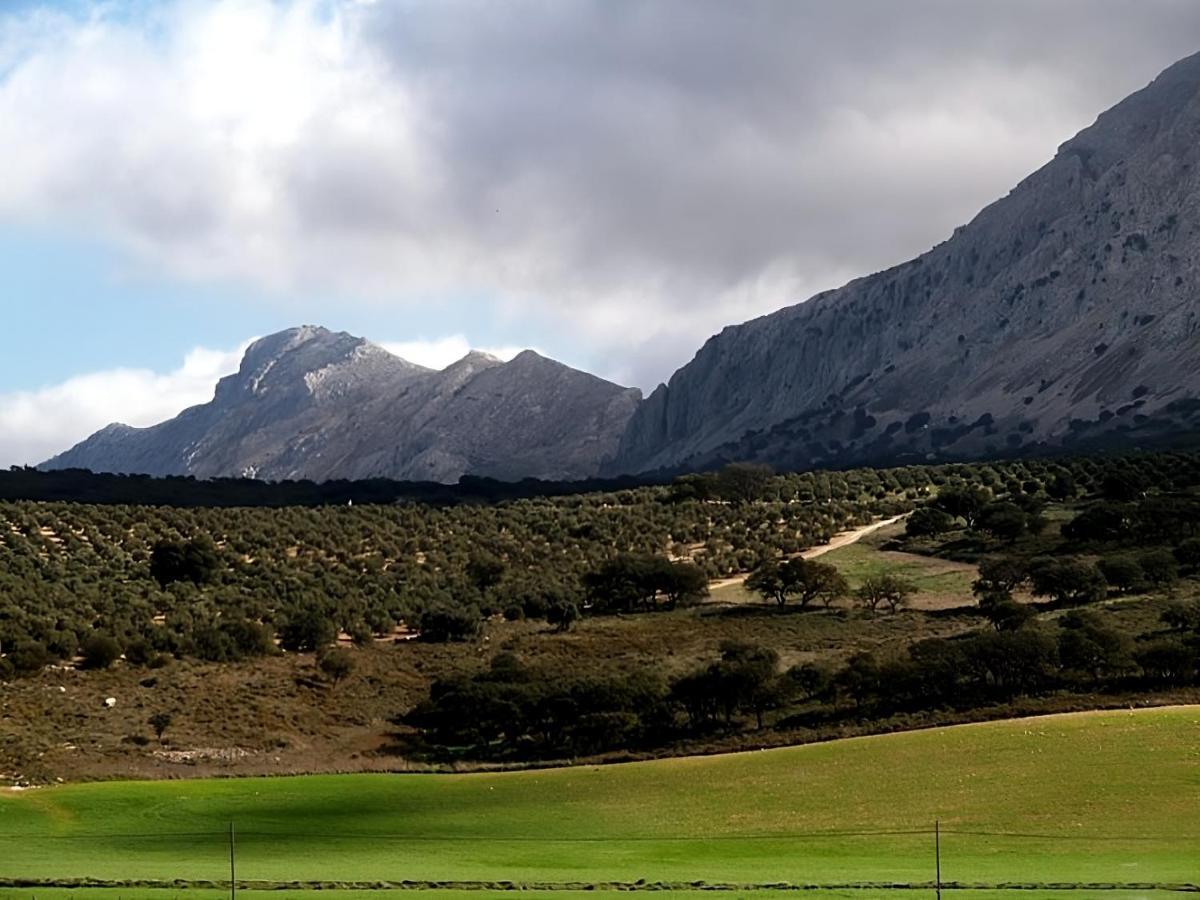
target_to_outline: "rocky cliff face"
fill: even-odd
[[[910,262],[718,334],[638,409],[609,470],[630,472],[701,467],[732,459],[757,459],[788,468],[940,458],[966,458],[1067,446],[1145,446],[1194,432],[1200,421],[1200,60],[1200,54],[1178,63],[1060,148],[1055,158],[939,246]]]
[[[360,338],[307,326],[263,338],[248,349],[238,373],[221,380],[210,403],[189,409],[173,419],[144,430],[113,424],[43,465],[47,468],[85,468],[97,471],[209,477],[247,476],[273,480],[383,477],[454,482],[464,473],[506,478],[578,479],[595,475],[602,461],[614,454],[619,438],[641,395],[526,351],[508,363],[474,352],[439,373],[413,365]]]

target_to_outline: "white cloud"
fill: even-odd
[[[221,376],[235,372],[249,341],[230,352],[197,347],[188,354],[179,368],[166,374],[140,369],[117,369],[86,374],[35,391],[0,393],[0,465],[36,464],[70,447],[106,425],[117,421],[142,428],[174,416],[187,407],[211,400],[216,382]]]
[[[491,348],[481,347],[474,347],[464,335],[457,334],[435,339],[420,339],[411,341],[391,342],[381,342],[380,346],[392,353],[410,362],[436,370],[441,370],[460,359],[473,349],[487,353],[506,361],[510,360],[525,348],[508,346]]]

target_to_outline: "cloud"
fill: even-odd
[[[524,349],[520,347],[506,347],[488,348],[474,347],[464,335],[458,334],[432,340],[420,339],[414,341],[384,342],[379,345],[391,353],[413,363],[433,369],[440,370],[459,360],[473,349],[480,350],[506,361],[510,360]]]
[[[338,303],[451,306],[461,297],[488,297],[504,318],[584,343],[616,373],[649,387],[721,325],[764,313],[927,249],[1053,154],[1056,145],[1175,59],[1194,51],[1200,5],[1180,0],[1015,0],[988,4],[946,0],[849,0],[840,3],[590,0],[400,0],[390,3],[247,0],[175,0],[171,3],[82,5],[76,15],[44,9],[0,18],[0,143],[7,159],[0,187],[0,221],[59,225],[102,235],[155,275],[245,284],[264,292],[336,295]]]
[[[163,374],[137,369],[117,369],[86,374],[38,390],[0,394],[0,465],[37,464],[64,450],[108,424],[118,421],[141,428],[174,416],[187,407],[211,400],[217,379],[235,371],[249,341],[230,351],[195,348],[175,371]]]

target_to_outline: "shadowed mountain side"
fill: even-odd
[[[1200,54],[1179,62],[1060,148],[1054,159],[944,242],[919,258],[747,323],[727,328],[709,340],[689,363],[649,396],[630,422],[611,473],[707,467],[729,459],[758,459],[786,469],[935,458],[971,458],[1065,447],[1149,445],[1195,431],[1200,419],[1197,301],[1200,279]]]

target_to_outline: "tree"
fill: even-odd
[[[1142,553],[1137,560],[1147,582],[1153,586],[1160,587],[1172,584],[1178,580],[1179,575],[1177,562],[1173,553],[1165,549],[1160,548]]]
[[[1001,593],[1009,595],[1028,580],[1028,564],[1026,560],[1014,557],[987,557],[978,563],[979,578],[973,583],[972,589],[975,594],[980,596],[991,593]]]
[[[286,616],[283,624],[279,631],[280,646],[286,650],[296,652],[310,652],[318,650],[336,639],[337,630],[327,611],[315,603],[309,603],[289,612]]]
[[[1036,596],[1048,596],[1056,603],[1074,605],[1099,601],[1105,598],[1107,585],[1101,572],[1092,564],[1074,559],[1056,559],[1044,558],[1036,561],[1031,567],[1031,581],[1032,591]]]
[[[790,668],[784,675],[796,692],[806,699],[812,699],[827,691],[832,681],[832,674],[826,669],[812,663],[806,663]]]
[[[739,642],[728,641],[721,644],[721,660],[710,671],[715,675],[713,682],[718,703],[724,709],[727,724],[735,711],[746,711],[753,713],[758,729],[762,729],[764,711],[779,702],[781,696],[777,679],[778,655],[773,649]]]
[[[943,487],[932,502],[933,506],[956,518],[962,518],[970,528],[974,528],[976,518],[991,498],[991,493],[987,489],[973,485]]]
[[[434,643],[461,642],[470,640],[478,636],[482,628],[482,619],[479,609],[473,606],[463,605],[437,604],[420,612],[417,622],[421,640]]]
[[[887,607],[893,613],[905,604],[910,596],[916,592],[916,587],[911,582],[889,574],[866,577],[856,592],[860,604],[872,611],[876,611],[881,605]]]
[[[1004,593],[994,593],[981,596],[979,602],[980,610],[996,631],[1015,631],[1020,629],[1035,617],[1035,613],[1027,606],[1016,601]]]
[[[1013,542],[1027,531],[1027,515],[1020,507],[1013,503],[1005,502],[995,502],[987,505],[980,510],[975,521],[975,528],[988,533],[1003,541]]]
[[[798,599],[801,608],[805,608],[813,602],[819,600],[828,608],[834,601],[848,593],[849,588],[846,579],[834,565],[796,558],[788,561],[784,566],[787,580],[792,584],[792,591]]]
[[[331,679],[336,685],[353,671],[355,663],[354,658],[348,650],[338,647],[325,649],[318,657],[318,666],[321,672]]]
[[[1189,603],[1177,602],[1170,605],[1160,614],[1160,621],[1169,628],[1177,632],[1200,631],[1200,604],[1194,601]]]
[[[7,657],[17,675],[31,673],[43,669],[53,661],[52,656],[44,644],[37,641],[23,640],[17,642],[9,653]]]
[[[702,569],[692,563],[679,561],[673,562],[664,560],[665,565],[657,565],[653,585],[667,598],[667,609],[675,609],[678,604],[695,602],[708,595],[708,579]]]
[[[576,603],[566,598],[556,598],[549,603],[545,612],[545,618],[548,624],[555,626],[557,632],[569,632],[581,615]]]
[[[773,600],[781,606],[786,603],[790,588],[790,584],[785,580],[783,569],[779,561],[774,559],[766,561],[749,574],[745,582],[747,589],[759,594],[766,600]]]
[[[1171,685],[1181,685],[1192,684],[1196,680],[1198,663],[1196,651],[1180,641],[1167,639],[1152,642],[1138,648],[1134,655],[1136,661],[1148,678],[1154,681]]]
[[[481,593],[500,583],[506,569],[505,563],[497,557],[489,553],[477,553],[471,557],[467,564],[466,571],[469,579]]]
[[[848,592],[847,582],[835,566],[797,557],[782,562],[770,561],[762,565],[747,578],[746,587],[769,599],[773,599],[782,607],[792,596],[797,599],[801,608],[807,608],[813,601],[820,600],[828,607],[837,599]]]
[[[656,599],[661,593],[666,600],[666,609],[673,609],[679,604],[699,599],[708,593],[708,582],[703,570],[691,562],[671,561],[659,556],[646,554],[619,554],[605,562],[597,569],[585,574],[582,580],[588,597],[594,609],[604,612],[632,612],[636,610],[653,611],[656,607]]]
[[[1131,592],[1141,586],[1145,578],[1142,567],[1137,558],[1129,554],[1120,554],[1101,559],[1097,564],[1108,585],[1123,594]]]
[[[106,634],[98,632],[88,637],[82,644],[81,651],[83,668],[92,670],[109,668],[121,655],[121,647],[115,639]]]
[[[197,585],[209,583],[214,579],[219,565],[219,557],[212,541],[204,536],[181,543],[173,541],[159,541],[152,549],[150,559],[150,573],[163,588],[175,582],[189,581]]]
[[[1129,668],[1132,662],[1130,641],[1126,635],[1102,623],[1094,614],[1079,611],[1075,611],[1061,618],[1058,642],[1060,662],[1065,669],[1087,674],[1095,679]]]
[[[922,506],[913,511],[906,521],[906,534],[910,537],[935,537],[954,529],[954,518],[944,510],[930,506]]]
[[[770,485],[773,473],[769,466],[750,463],[731,463],[722,468],[716,475],[714,481],[715,493],[722,499],[735,504],[744,504],[763,499]]]
[[[1128,502],[1139,498],[1144,495],[1148,487],[1148,482],[1145,476],[1136,470],[1131,468],[1122,467],[1109,472],[1101,479],[1101,492],[1106,499],[1121,502]]]
[[[1078,491],[1075,479],[1070,473],[1061,469],[1046,486],[1046,491],[1049,496],[1058,501],[1063,501],[1073,498]]]
[[[165,731],[169,728],[173,721],[172,714],[165,712],[158,712],[151,715],[147,721],[154,731],[159,742],[162,742]]]
[[[1181,567],[1185,572],[1193,574],[1200,570],[1200,538],[1189,538],[1182,541],[1174,550],[1174,556]]]

